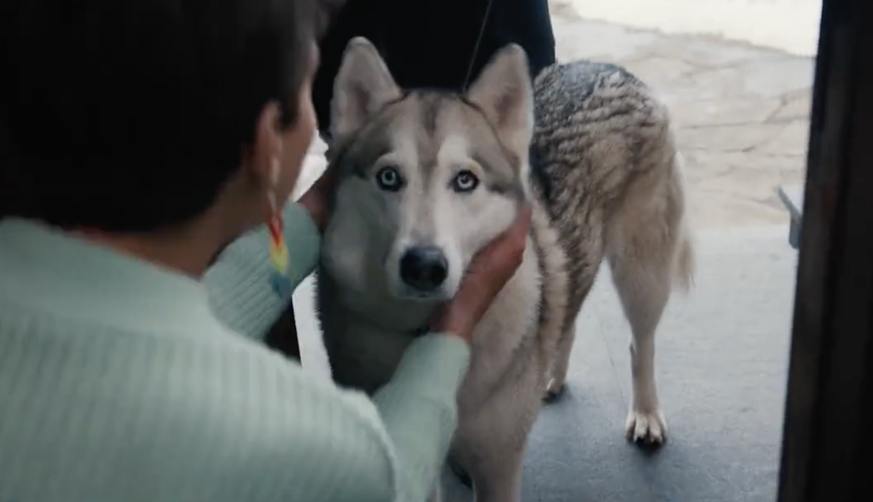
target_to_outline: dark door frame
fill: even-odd
[[[862,464],[873,447],[869,416],[873,394],[873,7],[868,0],[824,0],[815,78],[803,220],[798,269],[778,501],[783,502],[856,502],[870,498],[869,474]]]

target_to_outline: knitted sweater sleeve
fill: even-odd
[[[373,398],[393,447],[395,462],[395,482],[398,501],[426,501],[433,490],[457,425],[456,393],[466,373],[469,360],[469,347],[459,337],[441,334],[431,334],[417,340],[407,349],[392,380],[378,392]]]
[[[470,356],[467,344],[458,338],[450,335],[431,334],[415,341],[407,350],[392,380],[373,397],[360,405],[378,413],[378,421],[372,425],[377,429],[370,432],[387,439],[383,446],[392,461],[390,479],[386,479],[385,493],[393,493],[395,500],[405,502],[424,502],[432,491],[457,424],[456,392],[466,372]],[[250,337],[260,339],[287,306],[290,298],[279,298],[272,290],[268,282],[271,266],[267,258],[268,238],[266,231],[262,229],[242,237],[227,248],[205,278],[211,304],[216,316],[231,328]],[[285,235],[291,257],[290,277],[295,288],[313,270],[319,257],[320,235],[305,209],[293,202],[285,211]],[[344,473],[338,472],[331,475],[342,477]],[[305,402],[296,404],[305,409]]]
[[[274,270],[268,259],[269,235],[267,227],[263,225],[237,239],[223,251],[216,262],[205,274],[204,279],[212,308],[217,317],[229,328],[248,337],[262,340],[272,325],[281,315],[292,300],[291,295],[281,297],[273,291],[269,279]],[[283,211],[284,233],[290,257],[288,276],[293,290],[314,270],[319,258],[321,238],[317,228],[305,208],[296,202],[290,202]]]

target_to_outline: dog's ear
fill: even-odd
[[[365,38],[357,37],[350,41],[344,53],[342,61],[334,82],[334,89],[331,107],[331,122],[333,141],[340,140],[363,126],[370,116],[389,102],[401,97],[400,90],[374,45]]]
[[[530,81],[527,57],[523,49],[518,44],[509,44],[498,51],[491,59],[481,72],[479,76],[466,93],[466,97],[481,108],[494,126],[501,141],[513,152],[526,160],[534,128],[534,107],[532,86]]]

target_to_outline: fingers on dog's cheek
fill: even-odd
[[[520,210],[518,214],[520,220],[529,220],[531,215],[532,209],[530,203],[525,203]]]
[[[518,220],[516,224],[516,234],[526,234],[530,224],[531,216],[531,209],[530,205],[526,205],[521,211],[518,217]]]

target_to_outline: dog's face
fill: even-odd
[[[528,150],[533,128],[533,102],[525,55],[518,46],[509,46],[497,54],[464,96],[428,91],[401,91],[375,49],[366,39],[351,40],[336,80],[332,111],[333,139],[331,169],[336,169],[340,178],[335,195],[332,218],[324,239],[323,264],[335,281],[360,293],[426,301],[443,301],[453,296],[473,255],[511,224],[527,195]]]

